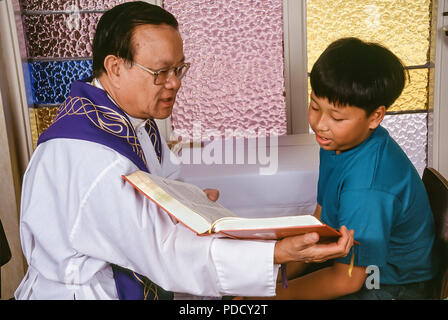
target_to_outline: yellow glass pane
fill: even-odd
[[[33,148],[35,149],[37,145],[38,134],[37,123],[37,114],[36,109],[33,108],[29,108],[30,125],[31,129],[32,140],[33,144]]]
[[[426,110],[428,108],[427,101],[427,88],[429,72],[429,69],[418,69],[414,70],[409,70],[409,79],[401,95],[395,102],[387,111],[389,112],[422,110]],[[311,95],[311,85],[308,76],[308,94]]]
[[[53,106],[51,107],[46,107],[30,108],[30,120],[32,137],[33,143],[33,147],[36,148],[38,138],[42,132],[46,130],[50,125],[56,115],[58,107]]]
[[[426,64],[428,55],[430,34],[430,22],[431,16],[430,12],[431,0],[307,0],[307,34],[308,66],[309,70],[323,50],[332,42],[343,37],[357,37],[366,41],[378,42],[390,49],[408,66]]]
[[[429,69],[416,69],[414,70],[409,70],[409,80],[404,89],[402,94],[388,110],[389,111],[401,111],[422,110],[426,110],[428,106],[427,107],[428,79],[429,73]]]

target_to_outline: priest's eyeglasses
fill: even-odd
[[[184,77],[188,70],[190,66],[190,63],[184,63],[176,67],[169,68],[165,69],[161,69],[156,71],[154,71],[143,66],[135,62],[133,62],[134,64],[145,71],[146,71],[154,76],[154,84],[157,85],[161,85],[165,84],[174,74],[176,76],[178,80],[180,80]]]

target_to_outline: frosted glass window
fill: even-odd
[[[379,42],[387,47],[403,60],[406,65],[422,65],[426,63],[429,48],[430,30],[430,12],[431,0],[307,0],[307,38],[309,70],[320,54],[330,43],[342,37],[353,36],[369,41]]]
[[[404,88],[402,93],[392,105],[388,108],[387,112],[403,112],[403,110],[410,111],[427,110],[428,106],[428,77],[429,73],[428,69],[417,69],[413,70],[409,70],[409,78]],[[308,76],[308,95],[312,94],[311,93],[311,88],[310,79]]]
[[[421,177],[426,166],[427,162],[427,138],[428,130],[427,123],[428,113],[409,113],[411,114],[388,115],[387,114],[381,125],[388,130],[390,134],[400,146],[407,155],[416,168]]]
[[[280,135],[287,134],[283,54],[283,0],[253,0],[217,1],[195,0],[187,1],[165,0],[162,5],[178,19],[180,31],[184,40],[184,52],[187,60],[192,64],[179,92],[172,118],[174,136],[185,135],[192,137],[193,126],[201,130],[202,140],[207,140],[206,134],[212,130],[223,135],[226,129],[233,132],[234,136],[252,137],[274,129]]]
[[[319,56],[331,42],[343,37],[357,37],[363,40],[381,43],[397,55],[409,69],[410,78],[404,89],[402,94],[388,110],[389,113],[381,124],[388,129],[392,137],[399,143],[421,175],[427,163],[428,137],[428,110],[431,104],[433,71],[429,60],[431,47],[432,10],[433,0],[307,0],[307,37],[308,71],[312,66]]]
[[[123,0],[21,0],[20,2],[23,10],[34,11],[40,11],[49,10],[54,11],[71,10],[75,8],[79,8],[81,10],[105,10],[114,7],[114,6],[127,1]]]
[[[308,70],[310,70],[319,56],[331,42],[343,37],[357,37],[366,41],[378,42],[387,47],[401,59],[406,66],[422,66],[427,65],[430,46],[431,16],[431,0],[307,0],[307,36]],[[423,69],[416,71],[411,71],[411,80],[401,97],[392,107],[391,111],[421,110],[427,108],[428,86],[428,69]]]

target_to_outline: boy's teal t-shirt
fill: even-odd
[[[358,266],[378,265],[380,272],[380,284],[402,284],[428,280],[434,277],[437,270],[432,250],[435,235],[433,218],[425,187],[417,171],[406,155],[385,129],[380,126],[363,142],[354,148],[336,155],[335,151],[320,150],[320,163],[317,201],[322,207],[321,222],[338,229],[343,225],[355,231],[354,238],[361,243],[354,246],[354,264]],[[350,264],[351,252],[347,257],[338,259],[335,261]]]

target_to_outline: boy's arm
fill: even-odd
[[[341,263],[334,263],[333,266],[321,269],[303,276],[290,281],[288,284],[288,288],[284,288],[280,285],[277,286],[277,293],[275,299],[281,300],[292,299],[332,299],[356,292],[361,289],[366,278],[365,267],[355,266],[352,271],[351,278],[348,273],[349,265]]]
[[[286,264],[286,276],[288,280],[294,279],[298,277],[305,272],[306,268],[308,267],[308,263],[296,261],[292,262],[290,262]],[[280,271],[277,278],[277,283],[283,283],[283,275]]]
[[[320,220],[321,211],[322,209],[321,204],[320,206],[317,202],[316,208],[314,212],[313,216]]]

